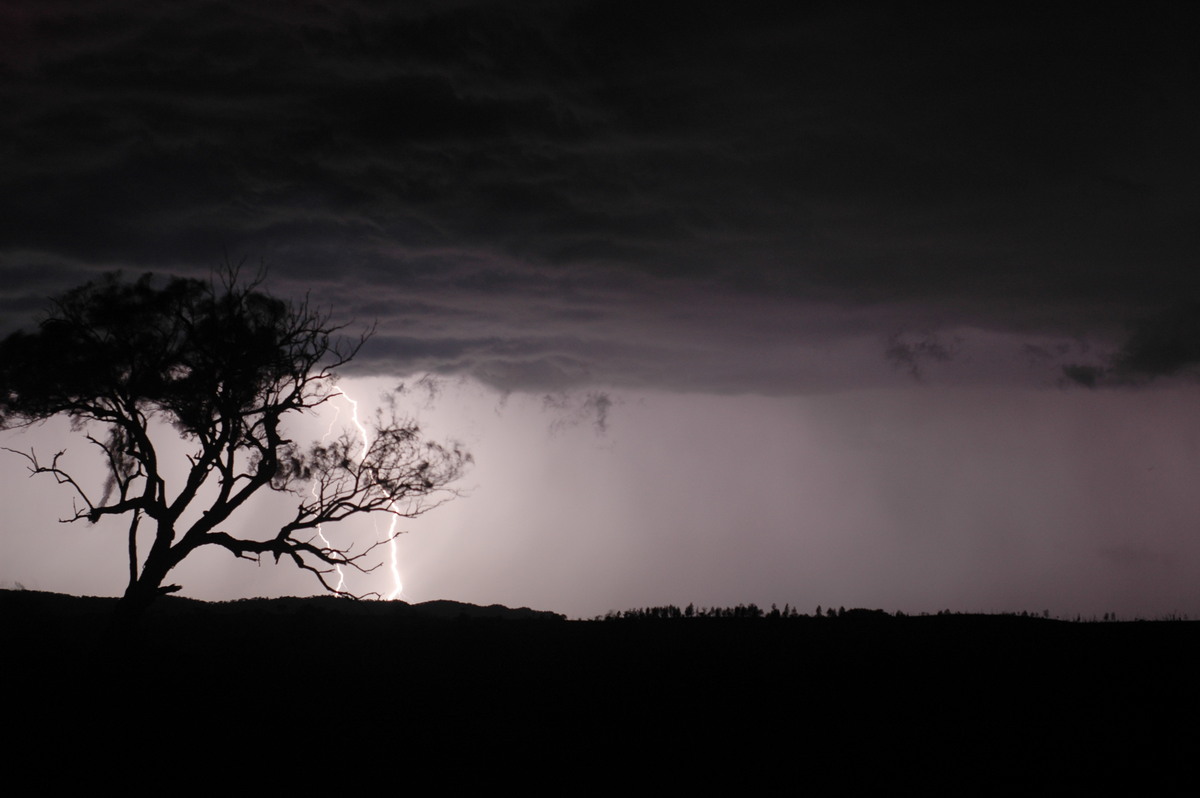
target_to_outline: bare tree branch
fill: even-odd
[[[131,576],[125,603],[138,607],[179,586],[163,584],[168,573],[192,551],[203,545],[218,545],[243,558],[272,554],[314,574],[325,590],[346,595],[325,577],[343,565],[370,572],[364,558],[384,541],[375,541],[359,553],[315,543],[302,535],[358,515],[381,513],[413,518],[457,495],[450,487],[472,460],[461,448],[425,442],[414,424],[378,416],[365,451],[349,432],[302,450],[285,433],[288,419],[315,410],[337,396],[336,371],[356,357],[374,330],[346,339],[328,312],[279,300],[261,291],[266,271],[243,275],[242,265],[227,262],[206,281],[176,278],[157,286],[149,275],[130,282],[112,274],[54,298],[48,316],[34,333],[16,332],[0,343],[0,428],[15,428],[63,415],[102,453],[108,474],[96,502],[60,463],[61,451],[46,465],[33,452],[14,452],[28,461],[31,474],[49,474],[75,494],[73,521],[132,513],[127,537]],[[241,539],[216,529],[263,489],[293,493],[300,498],[295,514],[264,539]],[[171,425],[181,438],[194,443],[182,482],[171,496],[150,428],[156,418]],[[149,550],[141,556],[137,538],[142,514],[155,523]],[[200,510],[187,529],[178,526],[185,512]],[[103,435],[91,434],[93,424],[103,428]],[[203,490],[215,481],[216,492]]]

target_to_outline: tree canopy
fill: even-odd
[[[471,457],[459,447],[424,440],[416,424],[380,415],[365,441],[347,432],[305,447],[288,438],[286,419],[316,408],[337,395],[335,370],[352,360],[370,334],[346,339],[325,313],[274,297],[261,290],[261,277],[242,282],[237,268],[228,268],[208,281],[175,277],[162,282],[149,275],[131,281],[112,273],[53,298],[49,312],[34,332],[16,332],[0,343],[0,427],[13,428],[64,415],[102,453],[109,473],[100,493],[87,489],[65,468],[61,451],[45,462],[35,451],[22,452],[33,474],[49,474],[75,492],[73,514],[64,521],[96,521],[107,515],[128,515],[129,583],[121,606],[135,613],[159,595],[181,589],[163,583],[169,571],[199,546],[214,545],[251,560],[267,554],[312,572],[328,591],[348,595],[328,577],[341,566],[370,570],[366,558],[379,539],[357,551],[329,546],[318,533],[321,526],[368,512],[414,517],[454,495],[451,484],[461,476]],[[295,513],[261,536],[242,537],[221,527],[262,488],[296,495]],[[167,422],[191,448],[182,482],[170,486],[156,441],[156,421]],[[138,551],[139,524],[144,517],[153,524],[150,548],[143,558]]]

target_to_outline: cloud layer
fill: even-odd
[[[379,321],[379,335],[365,356],[372,370],[467,373],[504,390],[550,390],[598,383],[711,391],[794,392],[893,381],[918,368],[1028,382],[1031,369],[1012,367],[1031,346],[1051,354],[1082,339],[1111,348],[1128,322],[1199,294],[1194,217],[1200,173],[1200,76],[1192,26],[1169,6],[1128,15],[898,7],[870,4],[690,4],[685,14],[631,3],[313,3],[302,6],[186,0],[153,4],[123,0],[97,8],[50,2],[2,11],[0,48],[0,267],[8,279],[0,295],[5,330],[24,323],[43,297],[101,269],[203,272],[227,253],[269,263],[279,292],[311,293],[346,317]],[[946,360],[913,341],[963,341]],[[1055,353],[1035,379],[1053,382],[1063,361]]]

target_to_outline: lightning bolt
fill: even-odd
[[[386,595],[385,600],[395,600],[401,595],[403,586],[398,567],[399,553],[396,541],[399,518],[393,514],[388,531],[389,571],[392,577],[393,589]],[[362,448],[359,458],[360,462],[365,458],[370,446],[370,438],[367,429],[360,419],[358,402],[346,393],[342,386],[335,386],[336,395],[342,397],[350,407],[351,422],[358,431],[362,442]],[[341,414],[341,407],[334,406],[336,413],[321,441],[326,440],[332,433]],[[345,580],[341,566],[337,566],[337,572],[339,577],[338,590],[342,590]],[[318,525],[317,532],[325,546],[331,546]],[[316,485],[313,489],[315,498]]]

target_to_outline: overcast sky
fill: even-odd
[[[339,319],[378,328],[344,386],[367,402],[404,382],[408,405],[442,436],[461,438],[477,455],[465,497],[414,524],[399,546],[406,598],[532,605],[582,616],[646,603],[856,605],[908,610],[1046,610],[1063,615],[1200,613],[1200,403],[1193,370],[1200,359],[1200,30],[1182,3],[1075,14],[1065,6],[833,3],[414,2],[236,3],[115,0],[102,4],[0,2],[0,334],[34,324],[46,298],[107,270],[203,275],[225,257],[268,265],[272,292],[326,303]],[[56,525],[71,499],[52,485],[26,483],[17,457],[0,463],[9,518],[0,538],[0,585],[113,594],[123,589],[121,531]],[[217,598],[315,589],[303,576],[216,555],[179,577],[188,595]],[[70,433],[50,427],[6,438],[5,445],[50,447]]]

